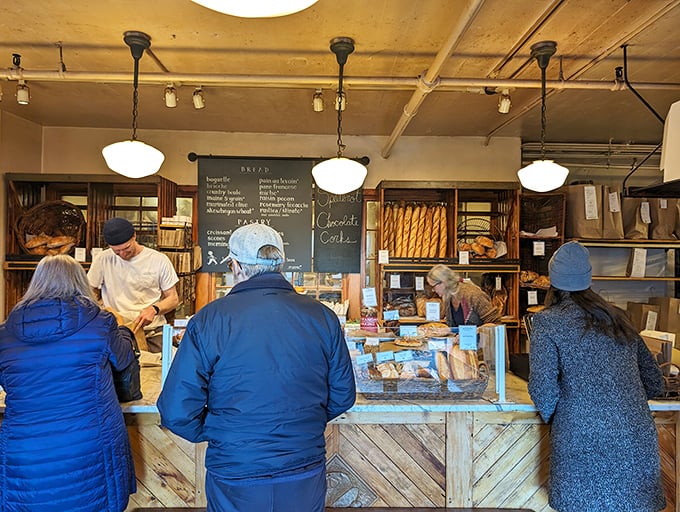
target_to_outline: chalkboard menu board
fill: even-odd
[[[232,232],[239,227],[252,223],[263,223],[277,230],[283,238],[286,261],[283,271],[311,271],[312,189],[311,160],[293,159],[240,158],[222,157],[202,157],[198,156],[198,198],[199,244],[202,250],[203,272],[227,272],[228,240]]]
[[[336,195],[317,189],[315,193],[314,216],[314,271],[319,272],[348,273],[361,273],[361,239],[362,217],[362,189],[343,195]]]

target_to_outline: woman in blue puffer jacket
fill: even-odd
[[[129,438],[112,379],[112,367],[118,370],[127,367],[133,359],[129,329],[118,326],[113,315],[101,309],[93,295],[82,266],[68,255],[43,257],[38,265],[26,293],[9,314],[5,323],[0,325],[0,384],[5,392],[5,411],[0,428],[0,512],[28,511],[43,512],[121,512],[126,508],[130,494],[137,490]]]

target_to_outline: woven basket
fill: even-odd
[[[14,227],[15,234],[19,245],[25,253],[37,255],[54,254],[63,254],[72,252],[74,247],[79,245],[85,224],[84,216],[78,207],[66,201],[55,200],[40,203],[34,206],[19,216]],[[71,237],[73,240],[56,247],[49,247],[51,240],[58,244],[57,237]],[[46,238],[46,242],[36,247],[27,247],[27,243],[37,237]]]

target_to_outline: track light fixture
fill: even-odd
[[[203,94],[202,87],[197,87],[194,91],[192,97],[193,104],[195,109],[201,109],[205,108],[205,100]]]
[[[30,89],[26,84],[24,80],[20,79],[16,88],[16,93],[17,103],[24,105],[28,105],[30,102]]]
[[[336,111],[339,110],[344,111],[346,107],[346,96],[344,92],[345,91],[336,93],[335,102],[335,103],[334,107]]]
[[[143,55],[145,49],[149,49],[151,39],[147,34],[135,31],[126,31],[123,40],[130,48],[134,62],[133,85],[132,134],[132,139],[111,144],[103,148],[102,153],[108,167],[115,172],[130,178],[140,178],[154,174],[160,169],[165,157],[163,153],[154,147],[137,140],[138,90],[139,61]]]
[[[177,98],[176,91],[173,84],[169,84],[165,89],[164,94],[164,98],[166,107],[171,108],[175,108],[177,105]]]
[[[313,167],[312,174],[317,187],[327,192],[339,195],[346,194],[362,187],[368,171],[365,166],[357,161],[342,157],[345,146],[342,140],[342,100],[344,96],[342,86],[344,65],[347,60],[348,55],[354,51],[354,40],[347,37],[338,37],[331,40],[330,50],[335,54],[339,66],[338,89],[336,100],[338,105],[337,112],[337,157],[322,161]]]
[[[323,94],[321,89],[316,89],[316,90],[313,96],[313,108],[314,112],[323,112],[324,108],[324,103]]]
[[[511,100],[508,89],[503,89],[501,94],[499,98],[498,107],[498,113],[505,114],[509,113],[511,106]]]
[[[569,173],[568,169],[550,160],[545,160],[545,142],[546,108],[545,104],[546,94],[546,71],[550,58],[556,51],[557,43],[553,41],[545,41],[536,43],[531,46],[531,57],[536,59],[541,71],[541,160],[535,161],[519,170],[517,174],[521,184],[526,189],[537,192],[547,192],[562,187]]]

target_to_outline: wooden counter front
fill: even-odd
[[[329,424],[326,432],[328,497],[327,505],[333,507],[486,507],[525,508],[540,512],[552,511],[547,504],[549,429],[540,419],[526,393],[526,383],[511,374],[507,374],[507,402],[497,404],[490,395],[483,400],[450,401],[367,401],[360,398],[352,409]],[[145,368],[142,373],[144,400],[123,404],[134,456],[139,491],[131,497],[128,511],[143,507],[205,507],[204,484],[204,468],[205,444],[194,445],[161,428],[155,403],[159,390],[160,368]],[[664,512],[680,512],[680,506],[675,503],[678,496],[680,401],[652,401],[650,405],[654,413],[658,430],[664,483],[668,505]],[[0,412],[4,410],[4,402],[0,396]]]

